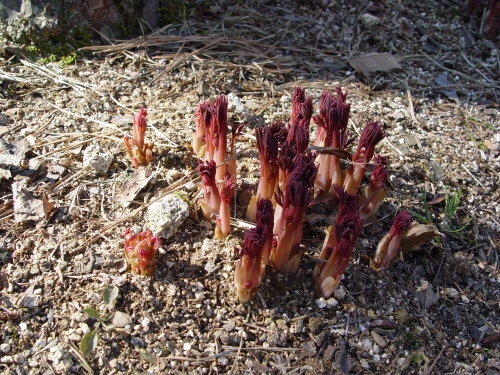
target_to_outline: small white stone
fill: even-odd
[[[379,360],[380,362],[380,356],[379,354],[375,354],[373,357],[373,360],[378,362]]]
[[[318,299],[315,302],[318,307],[318,308],[322,309],[326,307],[327,305],[327,304],[324,298],[322,297]]]
[[[144,227],[152,230],[153,234],[161,237],[168,238],[176,232],[178,228],[189,215],[189,206],[184,200],[172,194],[169,194],[162,199],[149,205],[144,218]]]
[[[372,26],[378,24],[380,21],[381,20],[377,17],[368,13],[364,13],[360,18],[361,22],[365,24],[367,26]]]
[[[113,160],[113,156],[110,152],[105,152],[99,145],[95,144],[91,144],[84,150],[83,157],[83,167],[89,166],[97,173],[106,173]]]
[[[23,322],[19,324],[19,327],[21,331],[25,331],[27,328],[27,323]]]
[[[362,345],[363,345],[364,350],[368,351],[371,350],[373,345],[370,339],[366,338],[363,341]]]
[[[469,298],[465,295],[461,295],[461,300],[465,303],[467,304],[470,303],[470,299],[467,299]]]
[[[280,101],[282,103],[289,103],[291,100],[290,96],[286,95],[282,95],[284,96],[281,96]]]
[[[11,349],[11,348],[10,344],[6,343],[2,343],[1,345],[0,343],[0,351],[5,354],[7,354]]]
[[[346,291],[344,287],[341,284],[334,292],[333,296],[337,299],[341,299],[346,295]]]
[[[88,324],[81,322],[83,323],[79,323],[79,326],[83,334],[85,334],[90,331],[90,329],[88,325]]]
[[[141,321],[141,325],[145,328],[148,327],[149,323],[150,325],[151,320],[147,317],[146,317]]]
[[[338,301],[334,298],[332,297],[327,300],[326,301],[326,308],[329,309],[330,309],[338,305]]]

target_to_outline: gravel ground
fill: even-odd
[[[0,62],[0,132],[2,153],[14,152],[27,167],[1,165],[0,200],[0,369],[6,374],[120,374],[124,373],[207,374],[312,374],[349,373],[371,374],[497,374],[500,370],[499,218],[500,120],[497,95],[500,89],[498,36],[486,39],[480,35],[480,12],[469,16],[459,1],[367,3],[352,1],[217,2],[202,6],[184,23],[152,35],[109,46],[94,45],[90,55],[69,66],[35,64],[6,56]],[[302,243],[307,251],[297,275],[283,276],[269,268],[253,302],[239,305],[233,284],[233,272],[244,231],[242,225],[250,187],[254,187],[260,171],[253,128],[289,116],[294,85],[303,86],[317,109],[322,90],[343,87],[351,104],[349,133],[356,138],[368,120],[380,120],[388,136],[376,150],[389,158],[390,191],[375,220],[364,227],[343,280],[331,300],[314,297],[311,274],[324,239],[321,207],[308,211]],[[204,220],[198,202],[201,195],[191,143],[197,103],[223,93],[231,96],[230,121],[248,123],[236,146],[238,156],[237,203],[232,207],[233,229],[227,240],[213,240],[214,224]],[[128,272],[123,253],[123,234],[127,227],[143,228],[147,207],[172,192],[188,204],[176,222],[177,231],[163,242],[153,276],[144,278]],[[372,271],[367,262],[400,209],[411,210],[439,228],[439,235],[385,271]],[[155,142],[154,159],[149,170],[138,176],[123,147],[123,133],[131,132],[132,114],[143,106],[148,110],[148,139]],[[400,69],[361,74],[348,61],[372,52],[396,56]],[[84,334],[96,329],[97,346],[85,357],[78,350]],[[136,183],[143,187],[126,207],[121,201]],[[458,197],[456,209],[450,211],[443,197]],[[119,291],[115,300],[103,302],[103,291]]]

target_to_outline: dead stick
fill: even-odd
[[[426,375],[430,375],[432,372],[438,361],[442,356],[444,351],[447,347],[448,346],[443,346],[443,347],[436,358],[435,359],[430,367],[425,374]]]

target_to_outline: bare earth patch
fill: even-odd
[[[497,374],[500,370],[500,276],[499,272],[500,220],[500,117],[497,98],[500,90],[498,37],[488,41],[479,35],[480,15],[467,16],[460,1],[372,3],[360,1],[225,2],[198,10],[189,21],[134,40],[88,48],[96,54],[71,66],[46,65],[6,58],[0,61],[0,155],[15,154],[18,161],[0,165],[0,367],[5,374],[238,373],[301,374],[359,373],[396,374]],[[260,167],[253,130],[256,126],[289,116],[292,90],[297,83],[306,89],[317,109],[322,90],[343,86],[351,103],[350,134],[357,137],[368,120],[380,120],[388,136],[376,151],[388,157],[391,189],[374,222],[366,224],[355,248],[351,263],[333,300],[315,300],[311,275],[324,238],[321,206],[308,211],[302,244],[307,248],[298,276],[281,276],[270,267],[254,301],[239,305],[232,282],[236,257],[234,249],[241,247],[248,189],[256,184]],[[198,102],[223,94],[235,94],[243,106],[230,110],[231,121],[248,123],[238,143],[238,182],[231,235],[224,241],[213,240],[214,223],[205,222],[197,201],[200,196],[197,162],[190,148]],[[189,215],[172,237],[164,240],[155,272],[148,278],[127,273],[123,252],[123,234],[128,226],[143,228],[145,208],[173,191],[189,201]],[[437,226],[441,234],[388,269],[378,273],[368,267],[369,259],[400,209],[409,209]],[[156,143],[151,171],[134,178],[140,192],[135,196],[134,183],[122,188],[135,171],[124,149],[123,134],[131,132],[132,116],[142,105],[148,110],[149,127],[146,137]],[[349,59],[372,52],[392,54],[402,68],[363,75],[349,65]],[[97,327],[97,347],[85,357],[78,350],[83,336]],[[109,154],[99,167],[84,165],[85,151]],[[107,305],[101,295],[107,286],[116,286],[120,294]],[[136,196],[126,208],[120,198]],[[96,309],[94,318],[83,310]],[[456,209],[449,208],[455,196]]]

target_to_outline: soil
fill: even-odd
[[[34,64],[5,53],[0,63],[0,129],[3,151],[12,149],[29,163],[28,168],[2,166],[0,192],[0,368],[6,374],[120,374],[124,373],[199,374],[333,374],[496,374],[500,372],[500,312],[499,235],[500,117],[498,106],[500,79],[498,36],[487,39],[480,35],[482,10],[469,15],[460,1],[437,2],[287,1],[201,3],[186,21],[140,38],[87,49],[90,54],[70,66]],[[388,136],[376,149],[388,158],[391,189],[375,220],[365,225],[340,286],[332,299],[319,299],[313,294],[311,274],[323,243],[328,207],[319,203],[307,212],[302,243],[305,253],[298,275],[280,275],[269,266],[256,297],[244,306],[237,301],[232,275],[244,234],[243,220],[249,191],[256,184],[260,167],[252,129],[276,119],[288,120],[294,85],[303,86],[317,109],[322,90],[347,89],[351,110],[349,132],[356,141],[367,120],[381,121]],[[238,162],[237,197],[232,208],[232,234],[225,240],[213,240],[214,223],[205,221],[198,203],[201,193],[191,146],[196,107],[201,101],[232,92],[246,109],[229,111],[230,122],[247,124],[237,144]],[[189,200],[189,214],[171,238],[164,238],[151,278],[128,273],[123,253],[125,228],[142,229],[147,206],[173,191]],[[367,261],[401,209],[413,210],[415,221],[434,223],[440,234],[384,271],[373,271]],[[155,143],[154,159],[149,168],[155,175],[126,208],[118,199],[123,183],[136,172],[124,149],[123,134],[131,132],[132,114],[144,106],[148,112],[147,139]],[[385,72],[359,73],[348,61],[371,52],[396,56],[401,68]],[[97,145],[112,155],[111,164],[101,172],[83,165],[84,151]],[[84,357],[78,350],[83,337],[95,329],[96,348]],[[118,287],[118,297],[106,305],[101,294],[111,286]],[[317,127],[311,124],[312,140]]]

